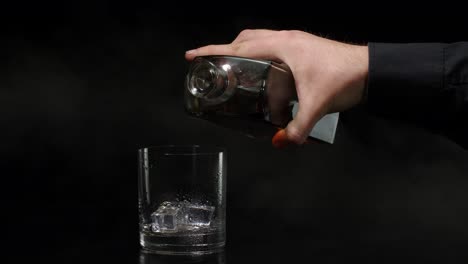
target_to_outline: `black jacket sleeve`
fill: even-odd
[[[431,131],[445,135],[464,147],[468,149],[468,41],[448,44],[440,43],[419,43],[407,44],[369,43],[369,73],[367,86],[366,105],[368,110],[379,115],[410,122],[423,126]]]

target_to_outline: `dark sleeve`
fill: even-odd
[[[468,41],[448,44],[435,43],[392,44],[384,43],[369,43],[369,71],[366,100],[366,106],[368,110],[378,115],[413,123],[424,127],[434,132],[442,134],[452,139],[462,146],[468,149]]]

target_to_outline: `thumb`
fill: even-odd
[[[283,130],[278,131],[273,138],[272,141],[273,146],[278,148],[282,148],[292,143],[299,145],[303,144],[306,140],[310,132],[313,128],[320,118],[321,112],[318,107],[307,107],[307,105],[303,105],[301,108],[300,104],[296,116],[288,123],[287,127]]]

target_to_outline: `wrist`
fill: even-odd
[[[361,64],[362,66],[360,74],[361,84],[361,98],[360,103],[362,104],[366,103],[367,99],[368,91],[368,85],[369,65],[369,50],[367,45],[363,46],[359,47],[361,54],[360,56],[361,60]]]
[[[367,98],[368,83],[369,65],[369,55],[368,46],[366,45],[364,46],[355,46],[355,64],[352,66],[355,67],[355,76],[354,80],[353,87],[356,93],[356,97],[357,101],[356,104],[362,104],[366,102]]]

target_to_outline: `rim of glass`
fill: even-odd
[[[144,147],[137,150],[140,152],[153,152],[158,153],[164,155],[212,155],[222,153],[226,153],[226,148],[213,145],[200,144],[184,145],[177,145],[174,144],[170,145],[160,145]]]

